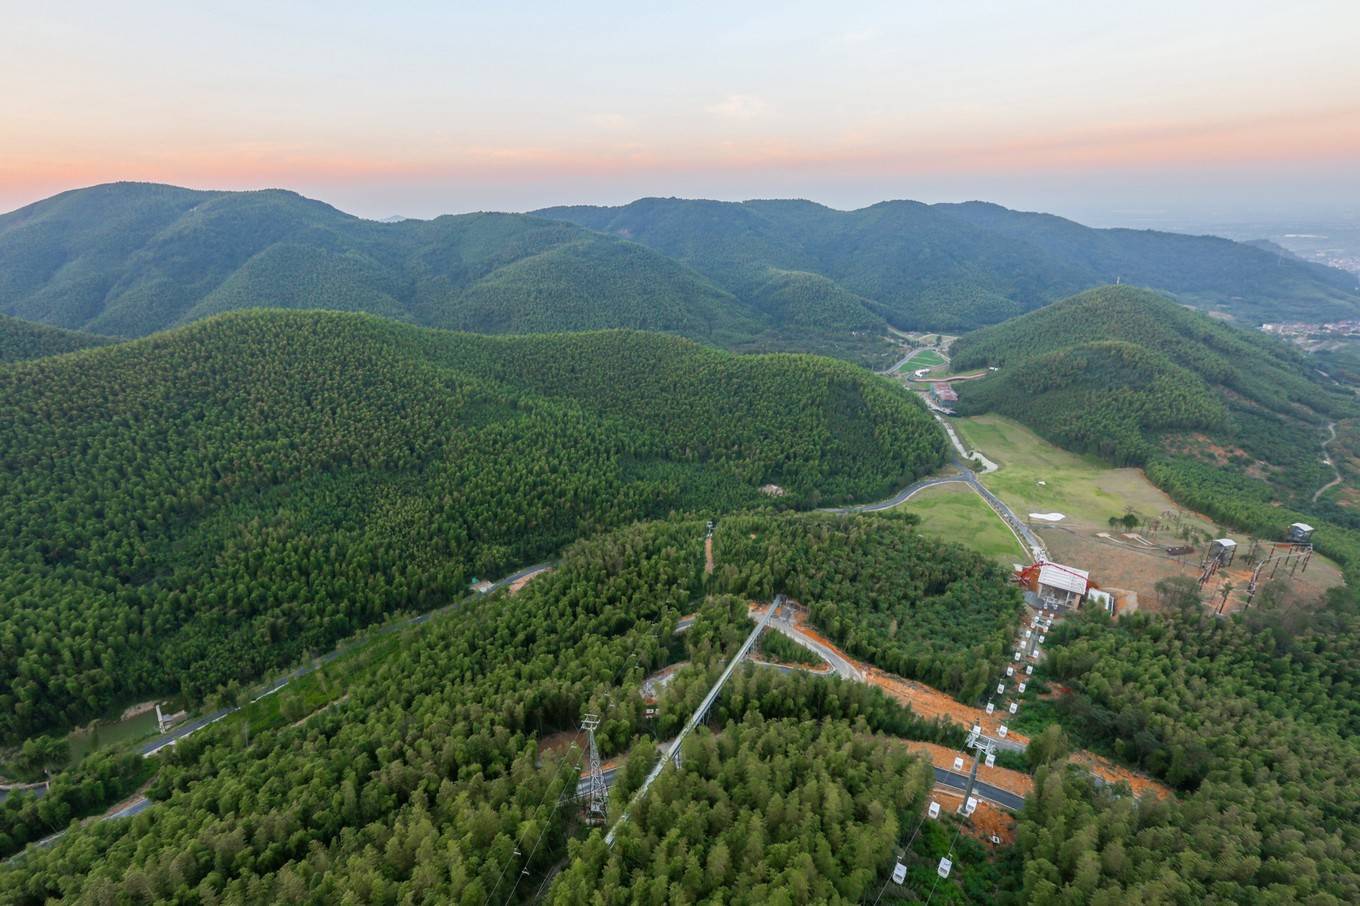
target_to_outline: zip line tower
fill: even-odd
[[[606,819],[608,796],[608,788],[603,775],[595,733],[601,722],[599,715],[587,713],[583,718],[581,728],[587,734],[589,766],[583,789],[578,789],[578,795],[586,800],[584,813],[586,824],[603,825]]]

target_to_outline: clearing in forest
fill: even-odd
[[[921,517],[919,528],[924,535],[964,545],[1006,567],[1018,562],[1028,562],[1028,556],[1012,533],[989,506],[965,483],[939,485],[927,488],[913,495],[902,508]]]
[[[908,361],[903,369],[910,370],[943,364],[947,361],[936,349],[926,348],[917,351]]]
[[[1008,846],[1014,842],[1017,820],[1013,814],[986,801],[979,801],[969,823],[965,823],[961,828],[964,834],[986,844],[992,844],[992,836],[999,838],[1001,846]],[[941,803],[942,813],[956,813],[963,798],[961,794],[936,786],[933,791],[930,798]]]
[[[977,780],[1021,796],[1028,796],[1033,788],[1033,777],[1021,771],[1002,767],[989,767],[982,763],[978,769]],[[959,772],[966,774],[971,771],[972,763],[971,752],[965,756],[958,750],[934,743],[910,740],[903,740],[903,744],[911,751],[925,755],[935,767],[953,771],[955,758],[964,756],[965,764],[963,770]]]
[[[907,679],[879,670],[861,662],[852,662],[866,673],[869,683],[876,686],[926,719],[944,718],[964,727],[981,726],[987,735],[995,737],[1005,715],[1001,708],[988,716],[984,710],[963,704],[944,692],[916,681]],[[1006,740],[1027,747],[1029,738],[1018,732],[1009,732]]]
[[[1179,531],[1160,519],[1163,513],[1180,514],[1180,524],[1210,538],[1224,533],[1211,520],[1181,506],[1150,482],[1140,468],[1112,468],[1093,456],[1072,454],[1048,442],[1015,421],[993,414],[956,419],[951,422],[969,447],[978,449],[1000,467],[978,479],[1019,513],[1063,512],[1065,518],[1057,524],[1031,520],[1031,528],[1043,539],[1053,560],[1091,570],[1093,579],[1103,586],[1136,591],[1141,610],[1156,608],[1155,583],[1171,576],[1198,576],[1202,541],[1194,542],[1195,552],[1178,560],[1167,555],[1164,548],[1185,544]],[[1300,599],[1310,600],[1341,581],[1340,571],[1333,562],[1315,553],[1307,573],[1297,576],[1292,586]],[[1125,527],[1112,528],[1109,520],[1131,511],[1139,518],[1138,532],[1156,546],[1152,547],[1124,537]],[[1155,533],[1147,523],[1159,519],[1165,526]],[[1245,535],[1228,532],[1232,536],[1245,543]]]
[[[520,577],[510,584],[508,588],[508,593],[512,595],[524,588],[528,583],[539,576],[551,571],[552,567],[544,567],[540,569]]]
[[[1126,782],[1135,796],[1140,798],[1150,792],[1159,799],[1165,799],[1171,796],[1172,792],[1169,787],[1143,774],[1088,751],[1080,750],[1069,756],[1069,762],[1080,766],[1108,783]]]

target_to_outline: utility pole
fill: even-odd
[[[595,733],[601,722],[599,715],[587,713],[582,719],[581,729],[587,733],[589,768],[584,790],[577,793],[586,799],[585,817],[588,824],[596,825],[603,824],[606,819],[608,796],[608,788],[603,775]]]

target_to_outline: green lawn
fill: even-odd
[[[1029,429],[1009,419],[991,414],[955,420],[954,426],[969,447],[977,449],[1000,466],[996,472],[980,477],[984,484],[1013,507],[1023,519],[1028,512],[1061,512],[1071,519],[1103,528],[1111,516],[1122,515],[1129,506],[1143,517],[1156,518],[1161,512],[1177,508],[1175,503],[1147,480],[1139,469],[1110,467],[1094,457],[1071,454],[1040,438]],[[1206,522],[1198,527],[1209,530],[1213,527]]]
[[[906,367],[914,369],[942,364],[946,361],[944,357],[933,349],[922,349],[912,356]]]
[[[971,490],[962,484],[948,484],[928,488],[911,497],[902,507],[921,517],[920,529],[924,534],[962,544],[1007,567],[1017,562],[1027,562],[1027,558],[1015,537],[995,513]]]

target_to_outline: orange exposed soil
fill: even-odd
[[[1160,799],[1168,798],[1173,794],[1168,787],[1140,773],[1119,765],[1088,751],[1079,751],[1070,756],[1069,762],[1081,766],[1102,779],[1110,783],[1127,782],[1135,796],[1140,797],[1150,793]]]
[[[705,574],[712,574],[714,570],[715,564],[713,550],[713,537],[710,535],[705,538]]]
[[[517,579],[509,585],[508,593],[513,595],[527,585],[532,579],[551,571],[552,567],[545,567],[541,569]]]
[[[986,715],[984,710],[962,704],[943,692],[917,682],[904,679],[862,664],[857,664],[866,674],[870,683],[883,689],[887,694],[909,706],[913,711],[928,719],[942,717],[969,728],[980,724],[988,735],[996,737],[998,728],[1003,722],[1002,718],[1008,716],[1002,709],[991,715]],[[1028,745],[1028,737],[1017,732],[1010,732],[1006,738],[1022,745]]]
[[[999,837],[1002,845],[1011,845],[1015,840],[1016,818],[1005,810],[986,802],[979,802],[971,818],[971,822],[964,825],[962,832],[986,844],[990,844],[992,835]],[[942,812],[956,812],[962,801],[962,795],[936,787],[932,795],[933,799],[941,803]]]
[[[888,673],[849,656],[829,639],[807,623],[805,611],[800,608],[795,612],[794,622],[798,632],[832,650],[858,669],[870,684],[878,686],[891,696],[907,705],[914,711],[927,719],[944,718],[966,727],[981,725],[988,735],[996,736],[998,728],[1008,716],[1000,706],[993,715],[986,715],[985,710],[962,704],[950,696],[932,687]],[[1009,733],[1007,738],[1023,745],[1028,745],[1029,738],[1019,733]]]
[[[1021,796],[1028,796],[1033,786],[1033,780],[1031,776],[1020,771],[999,767],[989,768],[984,764],[979,766],[978,775],[979,780]],[[935,743],[903,740],[903,744],[911,751],[927,755],[936,767],[953,771],[955,757],[965,757],[965,763],[961,773],[971,772],[971,758],[965,756],[960,752]]]

